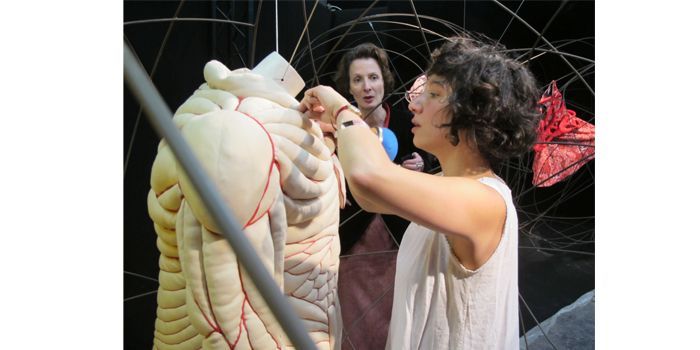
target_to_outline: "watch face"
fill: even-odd
[[[365,127],[369,127],[363,120],[353,119],[352,120],[346,121],[342,123],[341,124],[340,128],[342,129],[343,128],[355,125],[360,125]]]
[[[364,119],[362,115],[362,114],[358,108],[351,104],[347,104],[339,109],[336,113],[334,117],[335,120],[331,122],[333,123],[337,123],[337,119],[340,113],[344,110],[350,111],[362,119]]]

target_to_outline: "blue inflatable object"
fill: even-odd
[[[390,129],[386,128],[382,128],[382,145],[390,159],[393,161],[397,155],[398,151],[398,141],[396,135]]]

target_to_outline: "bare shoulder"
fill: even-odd
[[[470,178],[433,175],[401,169],[398,169],[381,174],[381,181],[368,181],[371,185],[366,193],[371,193],[371,199],[378,204],[384,212],[398,215],[426,227],[451,235],[475,238],[482,232],[490,231],[502,222],[506,212],[504,199],[497,190],[479,180]]]
[[[497,189],[484,182],[501,181],[495,178],[482,181],[476,180],[475,188],[478,188],[480,200],[464,210],[468,211],[469,221],[462,223],[467,231],[456,234],[448,235],[447,239],[450,243],[454,253],[462,265],[469,269],[477,269],[485,263],[498,247],[501,239],[507,213],[507,209],[505,199]]]

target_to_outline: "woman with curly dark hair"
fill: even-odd
[[[502,160],[522,155],[532,147],[540,115],[536,105],[538,94],[535,79],[527,68],[501,54],[499,48],[462,37],[452,37],[434,52],[423,90],[412,94],[409,108],[414,114],[412,131],[414,144],[436,156],[443,170],[441,175],[433,175],[407,170],[391,163],[366,124],[342,96],[329,87],[321,86],[307,90],[299,108],[314,117],[329,122],[337,128],[338,155],[350,187],[358,203],[367,211],[396,214],[412,221],[404,235],[397,258],[392,316],[387,344],[388,349],[518,349],[518,220],[509,187],[492,170]]]

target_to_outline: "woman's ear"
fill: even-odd
[[[474,149],[474,150],[478,150],[478,144],[476,135],[474,129],[470,128],[468,129],[463,129],[462,132],[462,137],[466,143],[468,147]]]
[[[458,137],[455,137],[449,130],[450,136],[450,141],[453,146],[457,146],[461,143],[466,144],[468,148],[476,150],[478,147],[476,136],[472,129],[462,129],[458,131]]]

